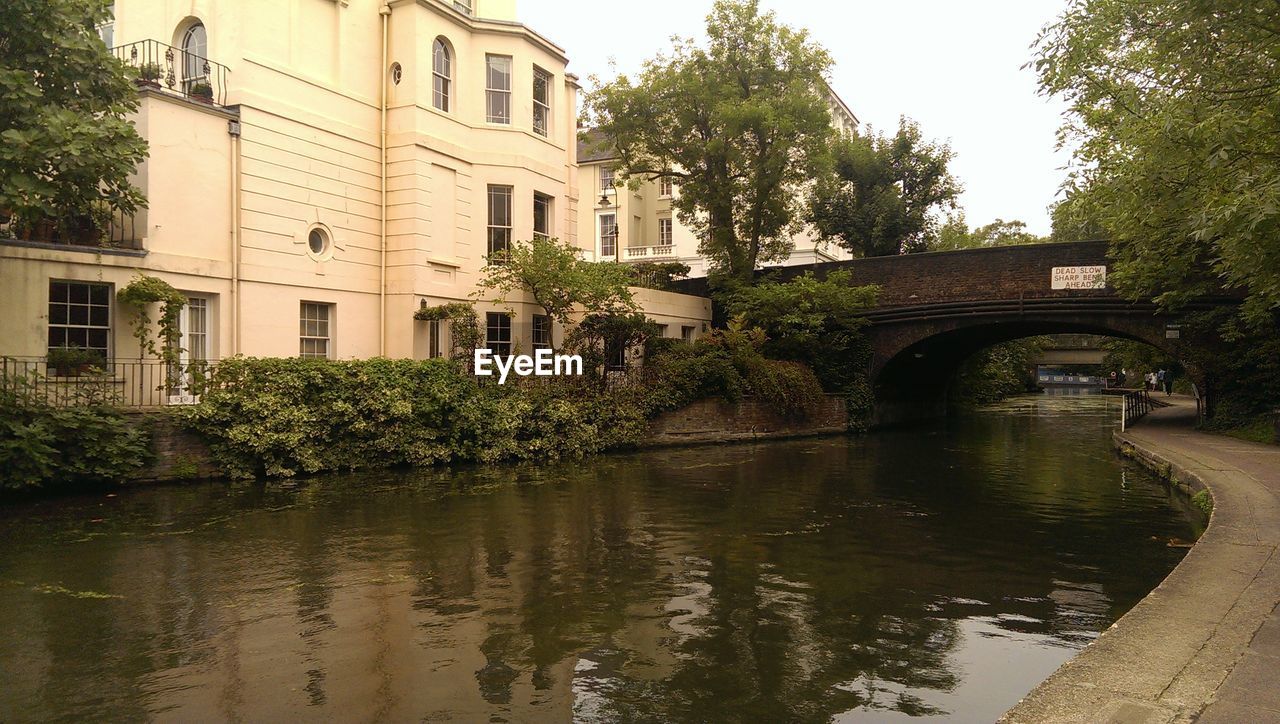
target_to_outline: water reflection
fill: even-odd
[[[935,428],[870,436],[641,453],[555,466],[329,477],[295,484],[156,488],[107,497],[26,505],[0,512],[0,678],[0,719],[78,718],[279,719],[633,720],[638,719],[882,720],[934,715],[991,720],[1154,587],[1185,551],[1163,541],[1193,534],[1157,485],[1109,455],[1110,403],[1096,398],[1029,398]]]

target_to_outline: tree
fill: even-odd
[[[1059,137],[1074,148],[1073,171],[1068,180],[1064,227],[1100,224],[1110,238],[1115,262],[1112,278],[1118,290],[1132,298],[1151,298],[1174,310],[1193,297],[1217,292],[1224,284],[1247,291],[1244,316],[1256,324],[1274,325],[1280,300],[1280,140],[1275,121],[1280,112],[1280,4],[1248,0],[1074,0],[1058,21],[1045,29],[1038,40],[1035,65],[1043,92],[1065,96],[1071,111]]]
[[[839,244],[857,256],[883,256],[927,250],[937,235],[937,211],[954,208],[962,187],[946,168],[954,156],[948,144],[925,141],[917,123],[903,117],[894,136],[877,135],[873,131],[839,142],[834,153],[835,174],[822,179],[815,185],[810,196],[810,219],[823,237],[836,239]]]
[[[614,263],[591,263],[579,258],[578,249],[569,243],[550,238],[536,238],[531,241],[514,243],[502,256],[486,266],[479,287],[499,291],[500,298],[514,291],[527,291],[550,318],[566,326],[575,307],[580,307],[589,312],[619,313],[633,310],[635,306],[629,286],[631,275],[625,265]]]
[[[124,64],[110,53],[93,29],[109,17],[108,3],[97,0],[4,0],[0,10],[0,100],[0,190],[0,214],[7,212],[19,228],[31,229],[42,224],[56,224],[64,236],[104,210],[131,213],[146,202],[141,193],[128,179],[146,155],[146,145],[125,115],[137,109],[136,93]]]
[[[718,0],[707,19],[708,45],[699,48],[692,40],[676,38],[672,54],[648,60],[635,83],[622,75],[587,95],[584,120],[601,134],[603,145],[617,152],[619,176],[629,179],[673,178],[681,192],[672,202],[680,219],[701,235],[700,251],[718,271],[740,281],[748,281],[759,263],[785,258],[791,249],[790,234],[798,225],[801,187],[824,169],[832,133],[824,77],[832,62],[826,50],[809,40],[807,33],[778,24],[773,13],[760,13],[757,0]]]
[[[762,349],[771,357],[802,362],[811,367],[825,389],[845,395],[852,411],[869,405],[870,395],[866,374],[871,352],[860,330],[866,325],[865,312],[875,304],[879,289],[875,286],[852,286],[852,271],[837,270],[820,279],[809,272],[785,283],[767,279],[753,287],[740,287],[729,297],[728,312],[743,323],[762,330],[765,336]]]
[[[1048,242],[1049,238],[1037,236],[1026,230],[1026,224],[1019,220],[1005,220],[998,218],[992,223],[969,230],[963,214],[956,214],[948,217],[947,221],[940,227],[935,242],[931,245],[930,250],[937,251],[1031,244]]]

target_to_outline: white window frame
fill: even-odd
[[[490,54],[486,54],[485,59],[486,103],[486,122],[493,124],[508,125],[512,124],[512,73],[513,61],[512,56]],[[505,76],[505,87],[494,84],[495,72]],[[500,102],[503,108],[495,108]]]
[[[598,238],[598,242],[602,258],[615,258],[617,255],[617,248],[619,240],[617,230],[617,213],[612,211],[607,212],[602,212],[597,215],[597,220],[596,227]],[[613,219],[612,224],[613,234],[605,234],[606,230],[604,225],[606,217]],[[613,246],[611,252],[607,250],[605,243],[611,243]]]
[[[300,337],[299,357],[316,358],[333,359],[333,327],[336,305],[324,302],[300,301]],[[312,349],[308,351],[308,342],[312,343]],[[317,349],[323,349],[323,353],[318,353]],[[315,326],[307,326],[310,322]],[[324,314],[318,314],[322,309]]]
[[[433,359],[438,358],[443,356],[442,333],[442,320],[429,320],[428,327],[428,357]]]
[[[511,315],[506,312],[487,312],[485,318],[485,344],[495,357],[511,355],[513,347],[512,329],[513,327]],[[506,320],[504,329],[502,319]]]
[[[550,195],[539,192],[534,192],[533,235],[534,239],[548,239],[552,237],[554,198]],[[544,205],[545,211],[543,215],[543,228],[539,229],[539,205]]]
[[[448,44],[442,36],[437,36],[433,42],[432,49],[432,104],[434,108],[446,113],[451,112],[452,75],[453,57]],[[441,52],[443,50],[443,70],[440,63]]]
[[[550,349],[552,346],[552,339],[553,329],[551,317],[544,314],[532,314],[530,342],[533,350],[544,348]],[[544,340],[539,340],[540,332],[546,336]],[[539,329],[540,324],[545,326],[542,330]]]
[[[497,249],[495,242],[495,236],[503,237],[500,246],[503,251],[510,250],[513,236],[513,221],[514,187],[510,185],[490,184],[487,188],[487,250],[486,257],[490,263],[495,263],[495,253]],[[505,203],[494,203],[504,199]]]
[[[673,196],[674,184],[674,180],[670,177],[663,176],[658,179],[658,192],[659,198],[670,198]]]
[[[180,360],[185,365],[193,361],[208,361],[211,342],[210,322],[212,305],[208,296],[190,295],[180,317],[181,350]]]
[[[205,68],[208,64],[208,28],[201,22],[197,21],[184,30],[181,41],[182,68],[183,76],[182,80],[185,92],[190,93],[195,85],[210,82],[209,75],[205,72]],[[201,36],[197,45],[194,35],[198,28]]]
[[[112,285],[106,283],[76,280],[49,279],[47,340],[49,350],[65,347],[81,347],[87,350],[101,352],[104,363],[112,357],[112,322],[114,315],[112,307],[113,293]],[[66,285],[66,301],[54,301],[53,284]],[[84,307],[85,322],[81,324],[72,322],[72,307]],[[73,302],[72,289],[81,285],[86,288],[85,302]],[[105,332],[105,344],[101,346],[90,346],[90,336],[96,332]],[[65,322],[54,323],[54,305],[65,306]],[[51,338],[55,329],[64,330],[62,334],[63,344],[53,346]],[[93,324],[96,309],[102,311],[106,317],[105,324]],[[74,332],[78,338],[82,330],[85,343],[83,345],[67,339]],[[94,301],[94,288],[104,290],[99,301]]]
[[[533,70],[533,115],[532,130],[537,134],[546,138],[549,134],[552,120],[551,109],[552,85],[554,76],[549,72],[534,65]],[[538,96],[538,87],[540,79],[544,81],[543,86],[545,90],[545,99],[539,100]]]
[[[610,193],[616,190],[615,184],[616,174],[615,169],[603,166],[600,166],[600,188],[603,193]]]
[[[108,4],[109,18],[96,26],[95,30],[107,48],[114,48],[114,27],[116,3],[112,2]]]
[[[665,247],[669,247],[673,245],[673,221],[672,217],[658,217],[658,246]]]

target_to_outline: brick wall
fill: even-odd
[[[781,417],[767,404],[751,400],[744,400],[736,404],[717,399],[701,400],[678,410],[665,413],[651,423],[647,446],[658,446],[828,434],[844,432],[847,427],[845,400],[837,397],[827,397],[819,408],[809,419],[798,421]]]
[[[171,413],[135,413],[130,415],[133,423],[147,427],[151,434],[151,445],[154,456],[152,463],[134,476],[134,482],[172,481],[176,480],[218,478],[222,477],[221,471],[212,463],[209,449],[199,437],[183,428]]]
[[[854,285],[878,284],[882,287],[879,303],[883,306],[961,301],[1056,297],[1113,296],[1114,290],[1050,290],[1051,269],[1056,266],[1108,266],[1106,241],[1087,241],[1001,247],[868,258],[780,268],[773,271],[783,280],[811,271],[821,278],[834,269],[852,270]],[[698,278],[677,282],[677,290],[687,293],[706,294],[706,279]]]

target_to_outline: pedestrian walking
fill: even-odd
[[[1156,390],[1163,390],[1166,385],[1166,379],[1167,373],[1165,369],[1162,368],[1156,372]]]

